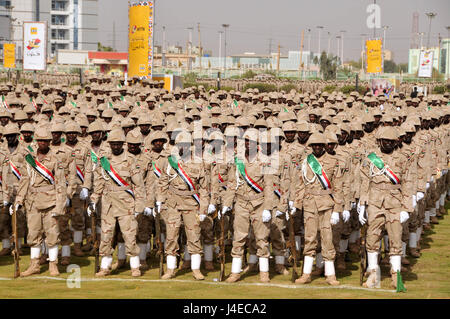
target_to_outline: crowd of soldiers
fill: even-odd
[[[359,253],[362,227],[366,227],[364,235],[368,264],[364,286],[372,288],[380,285],[380,264],[391,265],[392,286],[397,287],[397,275],[406,270],[411,258],[420,258],[421,235],[447,213],[444,206],[449,194],[449,95],[418,95],[415,99],[394,92],[390,97],[317,91],[260,93],[256,88],[244,92],[206,91],[202,86],[166,91],[162,82],[132,78],[127,81],[114,78],[91,76],[86,86],[42,85],[37,80],[31,85],[1,85],[0,134],[3,139],[0,150],[2,210],[0,214],[1,256],[11,255],[11,215],[16,214],[18,248],[30,247],[30,265],[20,276],[39,274],[41,265],[48,262],[51,277],[59,274],[58,265],[70,265],[72,255],[79,257],[95,254],[91,237],[94,232],[100,239],[98,250],[101,261],[96,277],[109,276],[112,270],[125,267],[128,256],[132,276],[137,277],[150,268],[147,262],[157,241],[163,242],[166,267],[163,279],[175,278],[177,269],[191,269],[195,280],[204,280],[200,267],[210,272],[217,267],[219,220],[225,221],[225,244],[231,248],[231,272],[226,281],[230,283],[238,281],[244,273],[259,272],[261,282],[269,282],[269,260],[273,260],[275,273],[286,275],[293,262],[289,255],[303,255],[303,272],[296,284],[309,284],[313,276],[324,275],[328,284],[337,286],[336,271],[345,271],[348,253]],[[289,233],[287,224],[291,218],[294,234]],[[289,235],[295,238],[294,245],[287,245]],[[117,260],[113,265],[113,256],[117,246]]]

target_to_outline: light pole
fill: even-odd
[[[331,39],[331,34],[332,33],[328,32],[328,42],[327,57],[330,53]]]
[[[360,34],[361,38],[362,36],[362,41],[361,58],[361,70],[363,73],[364,69],[364,50],[365,52],[364,46],[364,42],[365,38],[369,35],[367,34]]]
[[[427,43],[427,49],[431,48],[430,47],[430,39],[431,29],[431,25],[432,19],[438,14],[436,13],[430,12],[425,14],[428,16],[429,20],[429,27]]]
[[[192,62],[190,57],[192,53],[192,37],[193,27],[188,27],[187,29],[189,32],[189,39],[187,51],[188,57],[188,70],[191,70],[192,68]]]
[[[383,48],[386,49],[386,31],[389,27],[390,26],[386,26],[386,25],[382,27],[383,29]]]
[[[319,59],[321,55],[321,30],[325,27],[321,26],[317,26],[317,27],[319,30],[318,46],[318,49]]]
[[[449,79],[450,71],[449,59],[450,57],[450,26],[447,26],[446,28],[448,33],[447,44],[446,61],[446,69],[447,79]]]
[[[221,59],[222,47],[222,37],[223,31],[219,31],[218,34],[219,32],[219,70],[220,68],[220,64],[223,64],[221,63],[222,57]]]
[[[420,50],[422,50],[423,44],[423,36],[426,34],[423,32],[421,32],[419,33],[420,37]]]
[[[337,56],[340,61],[340,42],[341,36],[336,36],[337,42],[337,49],[336,58]]]
[[[224,72],[226,72],[226,62],[227,50],[226,52],[227,46],[227,36],[226,38],[227,32],[226,33],[227,29],[230,25],[228,24],[222,24],[222,26],[224,29],[224,52],[225,50],[224,55]]]
[[[341,33],[341,39],[342,43],[341,48],[341,63],[343,66],[344,62],[344,34],[346,31],[347,30],[342,30],[340,31]]]

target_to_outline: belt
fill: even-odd
[[[305,192],[305,195],[323,196],[328,195],[332,195],[332,193],[333,193],[331,189],[323,190],[316,190],[318,191],[308,190],[308,188]]]
[[[236,195],[238,199],[249,201],[250,201],[262,198],[265,195],[262,193],[251,195],[247,195],[249,194],[244,195],[237,193]]]
[[[103,190],[115,192],[120,192],[128,190],[131,190],[131,187],[126,187],[113,185],[111,184],[107,184],[106,186],[105,184],[105,189]]]
[[[30,193],[49,192],[47,191],[55,190],[55,186],[53,185],[47,185],[49,186],[32,187],[30,189]]]
[[[389,184],[385,183],[381,184],[374,184],[376,183],[372,184],[374,187],[380,190],[394,190],[402,188],[400,184],[393,185],[395,184]]]
[[[169,191],[176,195],[183,196],[191,196],[195,194],[197,193],[193,191],[183,191],[176,188],[171,185],[169,185]]]

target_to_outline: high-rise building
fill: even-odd
[[[23,36],[22,31],[23,22],[34,21],[47,21],[48,29],[48,54],[54,55],[58,49],[81,50],[96,50],[98,41],[98,0],[0,0],[0,17],[9,18],[10,24],[9,38],[4,40],[16,43],[18,59],[21,59],[22,43]]]

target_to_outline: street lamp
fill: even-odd
[[[383,46],[386,50],[386,31],[389,27],[390,26],[386,26],[386,25],[382,27],[383,29]]]
[[[344,34],[346,31],[347,30],[342,30],[340,31],[341,35],[341,39],[342,43],[341,48],[341,63],[343,66],[344,62]]]
[[[340,56],[339,58],[340,52],[340,42],[341,36],[336,36],[337,42],[337,51],[336,56],[340,61]]]
[[[431,29],[431,25],[432,19],[438,14],[436,13],[430,12],[425,14],[428,16],[429,20],[429,27],[427,43],[427,49],[429,49],[430,45],[430,39]]]
[[[425,34],[424,32],[421,32],[417,34],[420,35],[420,50],[422,50],[423,42],[423,37]]]
[[[363,72],[364,68],[364,42],[365,38],[369,35],[367,34],[360,34],[360,35],[362,38],[362,42],[361,59],[361,72]]]
[[[231,25],[227,24],[222,24],[222,26],[224,29],[224,52],[225,50],[224,55],[224,69],[226,73],[226,58],[227,54],[226,52],[227,44],[227,39],[226,34],[227,36],[227,28]]]
[[[221,60],[222,60],[221,56],[222,52],[222,35],[224,32],[222,31],[217,32],[219,33],[219,70],[220,68]]]

